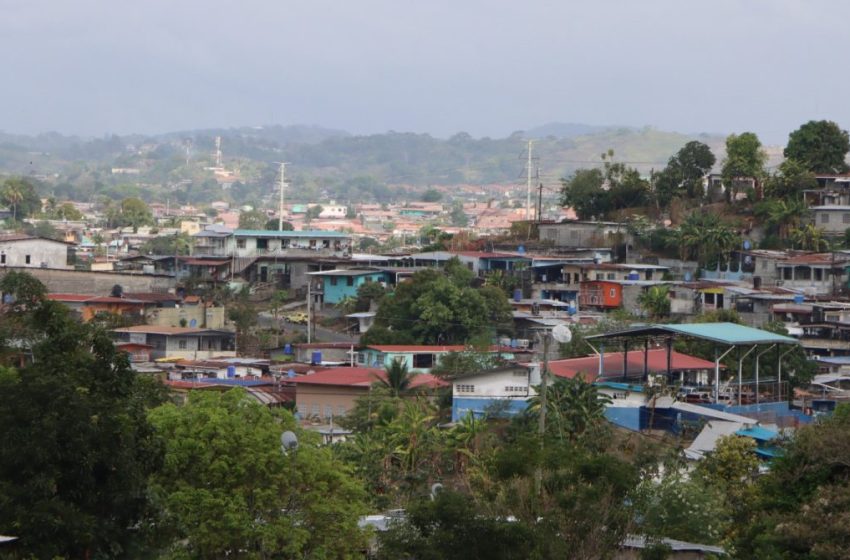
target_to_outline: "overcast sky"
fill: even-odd
[[[847,41],[850,2],[841,0],[640,1],[436,0],[243,0],[228,2],[213,0],[0,0],[0,130],[29,133],[48,131],[89,135],[137,132],[150,133],[192,128],[265,124],[316,124],[355,132],[414,131],[446,136],[461,130],[476,135],[498,136],[553,121],[657,127],[686,132],[735,132],[754,130],[770,143],[784,143],[788,132],[807,120],[826,118],[850,128],[850,48]]]

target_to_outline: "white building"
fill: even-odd
[[[0,235],[0,267],[13,267],[67,269],[73,268],[69,265],[69,250],[74,245],[64,242],[22,234],[10,234],[8,235]]]

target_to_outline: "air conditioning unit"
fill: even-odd
[[[528,339],[518,339],[517,342],[517,346],[522,349],[526,349],[529,348],[530,344],[530,340]]]

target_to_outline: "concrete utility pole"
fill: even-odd
[[[533,141],[528,139],[527,150],[527,191],[526,214],[525,218],[528,223],[531,219],[531,201],[532,179],[532,151]]]
[[[284,199],[284,191],[286,186],[285,177],[285,167],[288,163],[279,162],[280,168],[279,200],[279,216],[278,231],[283,231],[283,227]]]

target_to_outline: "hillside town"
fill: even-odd
[[[281,180],[279,208],[267,211],[213,200],[205,210],[128,198],[113,206],[37,197],[36,183],[26,178],[7,178],[2,192],[7,229],[0,237],[0,276],[5,314],[11,319],[36,304],[21,305],[34,282],[44,301],[64,307],[72,320],[104,331],[136,376],[159,382],[174,402],[191,403],[194,392],[238,395],[267,410],[288,410],[299,428],[325,446],[359,446],[382,429],[368,411],[373,406],[391,416],[424,413],[407,429],[435,429],[448,438],[480,421],[496,425],[539,417],[541,438],[556,426],[576,437],[585,430],[615,430],[621,438],[659,438],[676,451],[682,472],[698,471],[733,445],[760,474],[769,470],[799,429],[832,416],[847,399],[850,370],[850,174],[845,163],[848,133],[841,131],[845,145],[829,174],[790,159],[775,174],[729,175],[737,136],[729,136],[722,172],[713,172],[714,157],[700,169],[682,170],[672,192],[662,192],[665,176],[689,150],[709,150],[695,141],[682,148],[659,177],[645,179],[620,164],[604,163],[596,198],[629,188],[646,188],[639,205],[655,199],[656,209],[612,205],[601,220],[586,213],[581,170],[562,180],[561,205],[512,208],[522,189],[503,190],[508,203],[441,203],[442,191],[432,188],[426,197],[436,201],[383,204],[285,203]],[[691,534],[674,530],[653,543],[637,532],[613,544],[621,558],[653,546],[667,547],[674,558],[725,554],[733,544],[716,533]],[[414,476],[436,488],[457,484],[468,475],[462,466],[434,469],[402,463],[377,474],[361,462],[365,483],[383,487],[395,476]],[[392,508],[404,504],[406,482],[377,502],[389,509],[360,517],[359,526],[380,533],[393,524]],[[11,362],[24,367],[36,358],[27,341],[5,347]],[[590,393],[591,416],[578,420],[569,391]],[[543,417],[546,399],[566,399]],[[374,540],[362,550],[392,550]],[[429,451],[411,448],[410,453],[445,453],[439,446]]]
[[[850,560],[850,121],[843,44],[850,2],[810,2],[449,2],[296,2],[172,2],[6,2],[0,12],[0,43],[5,81],[0,93],[0,374],[0,560]]]

